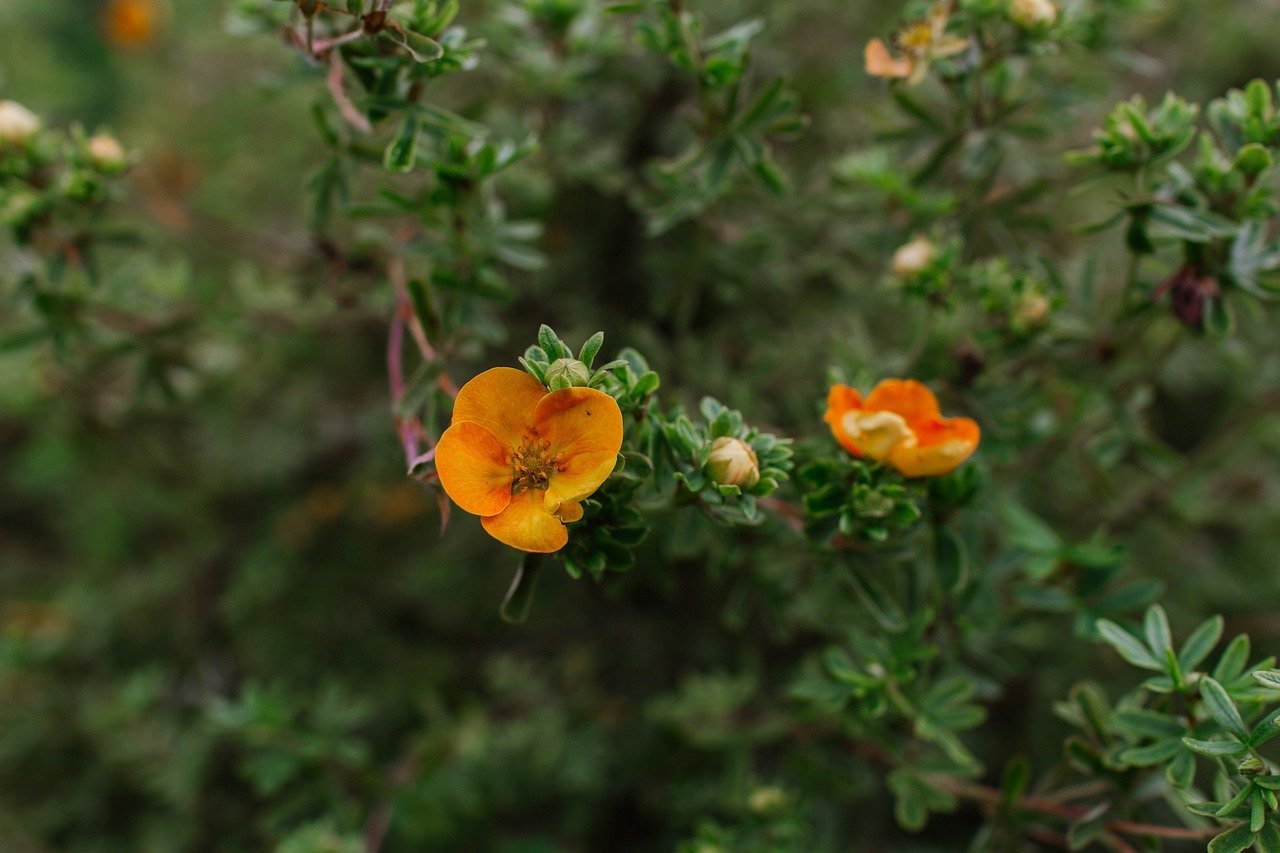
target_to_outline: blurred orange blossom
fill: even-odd
[[[978,445],[980,432],[977,424],[969,418],[942,418],[935,395],[925,386],[916,380],[886,379],[878,384],[864,400],[857,389],[839,383],[830,389],[824,418],[838,442],[847,450],[857,456],[886,462],[907,477],[936,476],[949,473],[970,457]]]

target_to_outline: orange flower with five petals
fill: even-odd
[[[569,539],[565,523],[582,519],[581,501],[594,493],[614,469],[623,438],[623,419],[616,400],[592,388],[574,387],[549,392],[538,380],[521,370],[497,366],[478,375],[461,387],[455,402],[451,425],[441,436],[435,452],[436,470],[445,492],[462,510],[481,516],[485,531],[501,542],[526,552],[551,553],[563,548]]]
[[[969,418],[942,418],[936,398],[926,386],[915,380],[886,379],[879,383],[864,399],[856,389],[839,383],[830,389],[824,418],[838,442],[855,456],[886,462],[907,477],[936,476],[949,473],[970,457],[978,445],[980,434],[978,425]]]

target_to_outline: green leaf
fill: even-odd
[[[1031,773],[1031,763],[1025,756],[1019,755],[1011,759],[1006,765],[1003,772],[1001,782],[1001,808],[1007,810],[1009,806],[1024,794],[1029,784]]]
[[[1280,853],[1280,830],[1275,823],[1268,822],[1262,827],[1261,831],[1256,834],[1254,841],[1257,848],[1260,853]]]
[[[1231,682],[1237,679],[1243,672],[1247,663],[1250,652],[1250,642],[1247,635],[1241,634],[1234,638],[1223,653],[1212,673],[1213,678],[1219,682]]]
[[[584,343],[579,352],[578,360],[582,362],[590,369],[602,346],[604,338],[604,331],[598,331],[589,338]]]
[[[1148,645],[1156,659],[1163,660],[1165,655],[1165,649],[1172,649],[1172,641],[1170,629],[1166,613],[1160,605],[1154,604],[1147,609],[1144,620],[1144,630]]]
[[[1276,709],[1266,716],[1254,726],[1248,740],[1249,745],[1256,748],[1264,744],[1280,734],[1280,709]]]
[[[1280,670],[1265,670],[1252,672],[1252,677],[1261,685],[1269,689],[1280,690]]]
[[[935,569],[942,588],[954,594],[965,584],[968,574],[968,554],[964,543],[955,531],[948,527],[939,526],[935,528]]]
[[[537,337],[539,346],[546,354],[549,361],[553,361],[565,357],[570,354],[564,350],[558,337],[548,325],[542,324],[539,329]]]
[[[1253,845],[1254,835],[1248,824],[1240,824],[1216,836],[1210,840],[1206,848],[1209,853],[1240,853]]]
[[[1174,204],[1160,204],[1152,208],[1148,220],[1151,226],[1151,235],[1155,237],[1169,237],[1195,243],[1205,243],[1216,238],[1232,236],[1236,233],[1236,225],[1224,217],[1206,210],[1193,209]]]
[[[1164,667],[1139,640],[1115,623],[1105,619],[1101,619],[1096,622],[1096,627],[1103,639],[1117,651],[1123,659],[1132,665],[1140,668],[1163,672]]]
[[[1203,678],[1200,684],[1200,692],[1204,709],[1222,728],[1242,741],[1247,740],[1249,733],[1239,711],[1221,684],[1212,678]]]
[[[524,623],[531,608],[537,581],[542,564],[542,556],[535,554],[523,554],[513,577],[512,582],[501,604],[499,612],[502,619],[509,623]]]
[[[1224,625],[1224,621],[1222,615],[1215,615],[1198,626],[1187,639],[1178,654],[1178,661],[1184,673],[1190,673],[1200,664],[1221,639]]]
[[[1187,748],[1199,754],[1214,757],[1228,756],[1240,754],[1246,751],[1245,745],[1237,741],[1206,741],[1184,736],[1181,741]]]
[[[403,173],[411,171],[416,163],[416,151],[418,135],[418,120],[410,113],[405,118],[397,134],[388,145],[384,152],[383,165],[389,171]]]
[[[1002,514],[1011,543],[1033,554],[1055,554],[1062,549],[1062,541],[1050,526],[1020,504],[1010,502],[1003,505]]]
[[[1183,745],[1178,739],[1169,739],[1142,746],[1130,747],[1121,751],[1118,757],[1122,761],[1132,766],[1145,767],[1163,763],[1178,755],[1183,753]]]

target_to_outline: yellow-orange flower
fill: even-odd
[[[565,522],[577,521],[584,515],[580,502],[592,494],[613,471],[623,438],[623,419],[616,401],[604,392],[584,387],[573,387],[550,392],[527,372],[500,366],[477,375],[459,390],[450,427],[444,431],[435,451],[436,468],[444,490],[461,509],[482,517],[484,529],[497,540],[525,552],[548,553],[562,549],[569,539]]]
[[[915,85],[924,78],[932,61],[954,55],[966,49],[969,43],[967,39],[946,33],[951,11],[949,2],[935,2],[926,19],[909,24],[897,33],[895,41],[903,53],[899,56],[893,55],[881,39],[873,38],[865,45],[864,56],[865,70],[869,75],[885,78],[906,79],[908,85]]]
[[[915,380],[888,379],[879,383],[864,400],[856,389],[838,383],[829,390],[825,419],[838,442],[847,450],[857,456],[886,462],[907,477],[937,476],[954,470],[972,454],[978,445],[980,433],[978,425],[969,418],[942,418],[936,397],[927,387]]]
[[[134,48],[143,47],[151,43],[158,29],[160,12],[157,0],[110,0],[105,13],[105,25],[107,38],[111,44],[123,48]]]

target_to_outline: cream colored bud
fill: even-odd
[[[126,164],[127,156],[125,150],[119,141],[112,135],[105,133],[98,133],[88,139],[85,146],[89,161],[94,167],[103,172],[115,172],[123,169]]]
[[[1053,23],[1057,19],[1058,10],[1053,0],[1011,0],[1009,10],[1009,16],[1016,24],[1024,28],[1032,28]]]
[[[1014,308],[1013,319],[1016,326],[1025,329],[1040,326],[1047,320],[1051,307],[1050,301],[1044,294],[1034,291],[1030,291],[1023,294]]]
[[[21,104],[11,100],[2,100],[0,104],[0,143],[22,144],[28,141],[40,130],[41,124],[39,117]]]
[[[760,474],[758,458],[752,447],[740,439],[728,436],[723,436],[713,441],[706,468],[708,476],[717,484],[737,486],[744,489],[750,489],[760,481]]]
[[[566,358],[561,358],[551,363],[546,373],[546,381],[547,387],[554,391],[576,386],[580,387],[589,385],[591,375],[591,371],[584,363],[576,359]]]
[[[766,786],[753,790],[748,798],[748,806],[755,814],[767,814],[777,812],[787,805],[788,799],[786,792],[782,788],[775,786]]]
[[[926,236],[916,236],[912,240],[898,248],[893,255],[891,266],[894,275],[904,279],[909,278],[920,273],[932,263],[937,254],[936,247]]]

